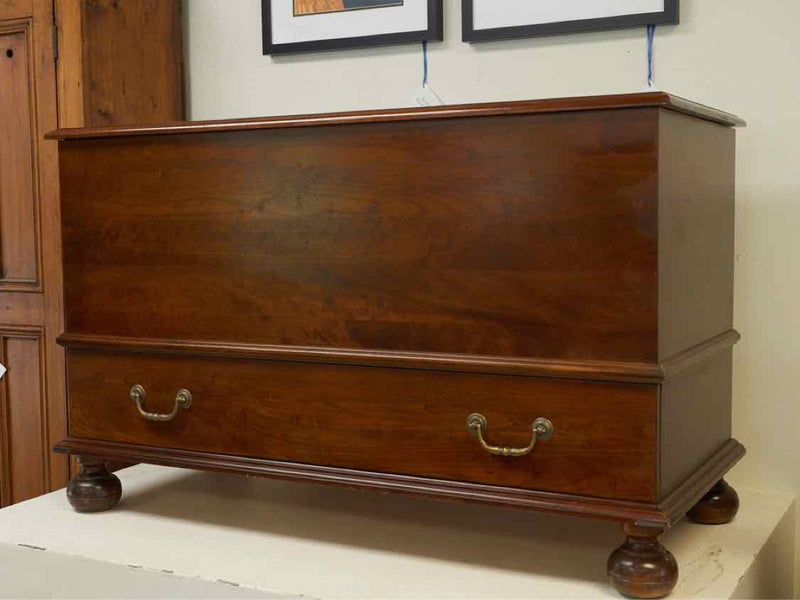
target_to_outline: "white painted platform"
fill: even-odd
[[[623,540],[616,524],[581,519],[553,517],[526,512],[325,487],[140,465],[121,472],[124,499],[115,511],[87,516],[72,512],[62,491],[0,511],[0,597],[146,598],[292,598],[300,596],[324,599],[359,598],[403,599],[587,598],[618,597],[605,582],[604,567],[608,553]],[[794,501],[788,494],[739,490],[743,508],[734,524],[711,528],[683,522],[664,538],[679,561],[682,575],[673,598],[790,597],[793,591]]]

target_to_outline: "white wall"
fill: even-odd
[[[734,479],[741,485],[788,489],[800,494],[800,421],[798,417],[800,348],[800,111],[800,0],[682,0],[682,25],[659,28],[656,43],[656,84],[664,90],[742,115],[751,125],[739,134],[737,182],[737,249],[735,325],[745,336],[735,352],[734,435],[748,447],[749,454],[735,470]],[[271,58],[260,55],[260,0],[186,0],[189,90],[192,119],[202,119],[406,106],[420,85],[422,65],[419,45]],[[645,38],[643,29],[513,41],[471,46],[460,42],[460,1],[445,0],[445,42],[430,46],[430,84],[446,103],[455,103],[642,91],[645,80]]]

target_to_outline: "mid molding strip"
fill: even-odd
[[[732,347],[742,338],[738,331],[732,329],[695,346],[689,348],[662,361],[660,366],[663,378],[665,379],[693,366],[706,361],[719,353]]]
[[[58,341],[69,350],[83,350],[153,354],[172,356],[218,357],[223,358],[383,367],[406,369],[528,376],[646,384],[657,384],[686,368],[704,361],[732,347],[741,337],[735,330],[731,330],[669,358],[660,364],[630,362],[525,358],[433,353],[250,344],[192,340],[167,340],[132,338],[68,333],[61,336]]]
[[[738,442],[731,440],[699,471],[660,504],[643,503],[493,486],[460,481],[440,480],[412,476],[362,471],[254,458],[95,440],[68,438],[53,448],[57,452],[98,457],[109,460],[244,474],[289,480],[337,485],[361,489],[395,492],[438,499],[446,499],[529,509],[552,514],[579,516],[622,522],[634,522],[640,525],[666,528],[680,520],[688,509],[742,457],[744,450]]]

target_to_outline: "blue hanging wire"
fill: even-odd
[[[428,80],[428,60],[427,45],[427,41],[422,41],[423,57],[423,81],[422,83],[423,87],[427,86]]]
[[[648,71],[648,80],[647,78],[648,87],[654,87],[654,69],[653,52],[654,40],[657,26],[655,24],[647,25],[647,49]]]

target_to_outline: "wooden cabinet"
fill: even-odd
[[[182,120],[184,115],[182,25],[182,0],[55,0],[60,39],[59,46],[59,73],[60,113],[62,126],[92,126],[157,123]]]
[[[50,452],[50,447],[66,430],[63,353],[55,342],[63,323],[60,298],[60,256],[57,157],[55,144],[44,140],[44,134],[58,123],[52,26],[52,2],[39,0],[21,1],[0,3],[0,361],[9,369],[0,385],[0,498],[3,505],[31,498],[64,484],[68,474],[66,461]]]
[[[5,505],[30,498],[67,484],[68,465],[65,459],[49,450],[66,432],[64,353],[54,340],[63,330],[63,311],[57,145],[44,139],[44,133],[57,127],[176,120],[183,117],[182,100],[180,4],[177,0],[145,2],[103,2],[91,0],[8,0],[0,3],[0,362],[9,368],[0,385],[0,504]]]
[[[663,94],[648,94],[217,122],[59,131],[63,223],[63,252],[70,415],[69,436],[57,449],[81,456],[82,469],[67,489],[78,510],[108,510],[120,499],[119,481],[103,469],[106,460],[127,460],[273,476],[490,503],[621,521],[628,539],[609,559],[609,578],[629,596],[656,597],[666,595],[677,580],[677,564],[657,537],[688,513],[701,523],[729,519],[735,514],[735,493],[721,479],[745,451],[731,436],[731,351],[739,337],[732,324],[735,129],[739,118]]]

